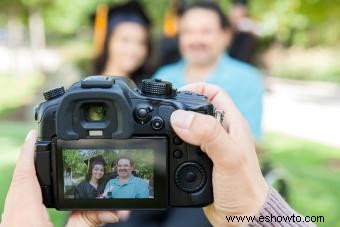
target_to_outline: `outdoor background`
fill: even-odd
[[[100,156],[104,159],[105,163],[105,172],[104,179],[109,177],[112,172],[111,164],[117,162],[119,158],[123,156],[131,158],[134,164],[133,166],[134,170],[133,175],[141,178],[145,180],[149,187],[149,191],[153,192],[153,182],[154,157],[153,150],[147,149],[135,149],[103,150],[99,149],[93,150],[88,150],[82,149],[80,150],[68,149],[63,150],[64,178],[64,188],[65,198],[74,198],[74,188],[80,183],[84,180],[88,172],[89,164],[87,164],[89,159]],[[151,193],[150,196],[154,196]]]
[[[263,151],[261,155],[261,161],[269,173],[269,180],[280,179],[287,192],[287,198],[292,207],[304,215],[323,215],[326,223],[318,223],[318,226],[340,226],[340,138],[340,39],[340,0],[335,0],[250,0],[251,16],[262,26],[261,41],[259,46],[262,51],[259,60],[266,84],[267,90],[265,98],[264,119],[263,125],[265,133],[262,142]],[[61,85],[67,86],[90,73],[90,64],[93,54],[91,16],[99,2],[112,3],[122,1],[45,0],[0,0],[0,183],[0,214],[2,213],[4,201],[16,160],[26,134],[32,128],[36,128],[36,124],[33,120],[33,107],[43,100],[42,93],[46,89]],[[142,2],[153,20],[153,32],[155,45],[162,34],[163,15],[170,2],[165,0],[143,0]],[[56,226],[63,226],[68,213],[49,209],[52,219]],[[230,7],[230,0],[220,0],[221,5],[226,13]]]

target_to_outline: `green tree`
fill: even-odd
[[[64,167],[64,172],[68,172],[70,175],[71,179],[73,179],[73,177],[82,176],[84,176],[84,172],[86,172],[86,166],[84,163],[84,158],[80,153],[78,150],[65,150],[63,155]]]
[[[9,36],[8,40],[9,40],[11,46],[15,47],[21,44],[23,40],[23,27],[27,25],[29,29],[29,33],[30,43],[33,48],[45,48],[45,31],[44,20],[42,16],[42,12],[51,5],[53,1],[47,0],[2,0],[0,3],[0,9],[6,9],[4,10],[0,10],[0,12],[8,17],[7,24]]]
[[[251,1],[251,12],[254,17],[261,21],[266,35],[275,37],[282,42],[288,45],[315,46],[316,45],[331,45],[338,44],[340,33],[340,29],[334,29],[340,26],[339,14],[340,10],[340,0],[269,0],[259,0],[257,1]]]

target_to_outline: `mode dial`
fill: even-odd
[[[172,91],[172,85],[171,83],[167,81],[163,81],[159,79],[146,79],[142,81],[142,89],[141,89],[143,94],[162,95],[171,95]]]
[[[65,92],[65,91],[64,87],[58,87],[60,88],[55,88],[50,90],[43,93],[43,95],[45,99],[46,100],[50,100],[54,98],[56,98],[63,95]]]

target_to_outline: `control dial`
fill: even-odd
[[[195,162],[184,162],[176,169],[175,176],[175,181],[178,188],[185,192],[192,193],[196,192],[202,189],[207,182],[207,174],[203,167],[199,164]]]

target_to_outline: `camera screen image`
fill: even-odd
[[[112,199],[154,199],[154,175],[155,155],[153,149],[146,149],[62,149],[62,155],[63,161],[64,199],[101,199],[105,200]]]

